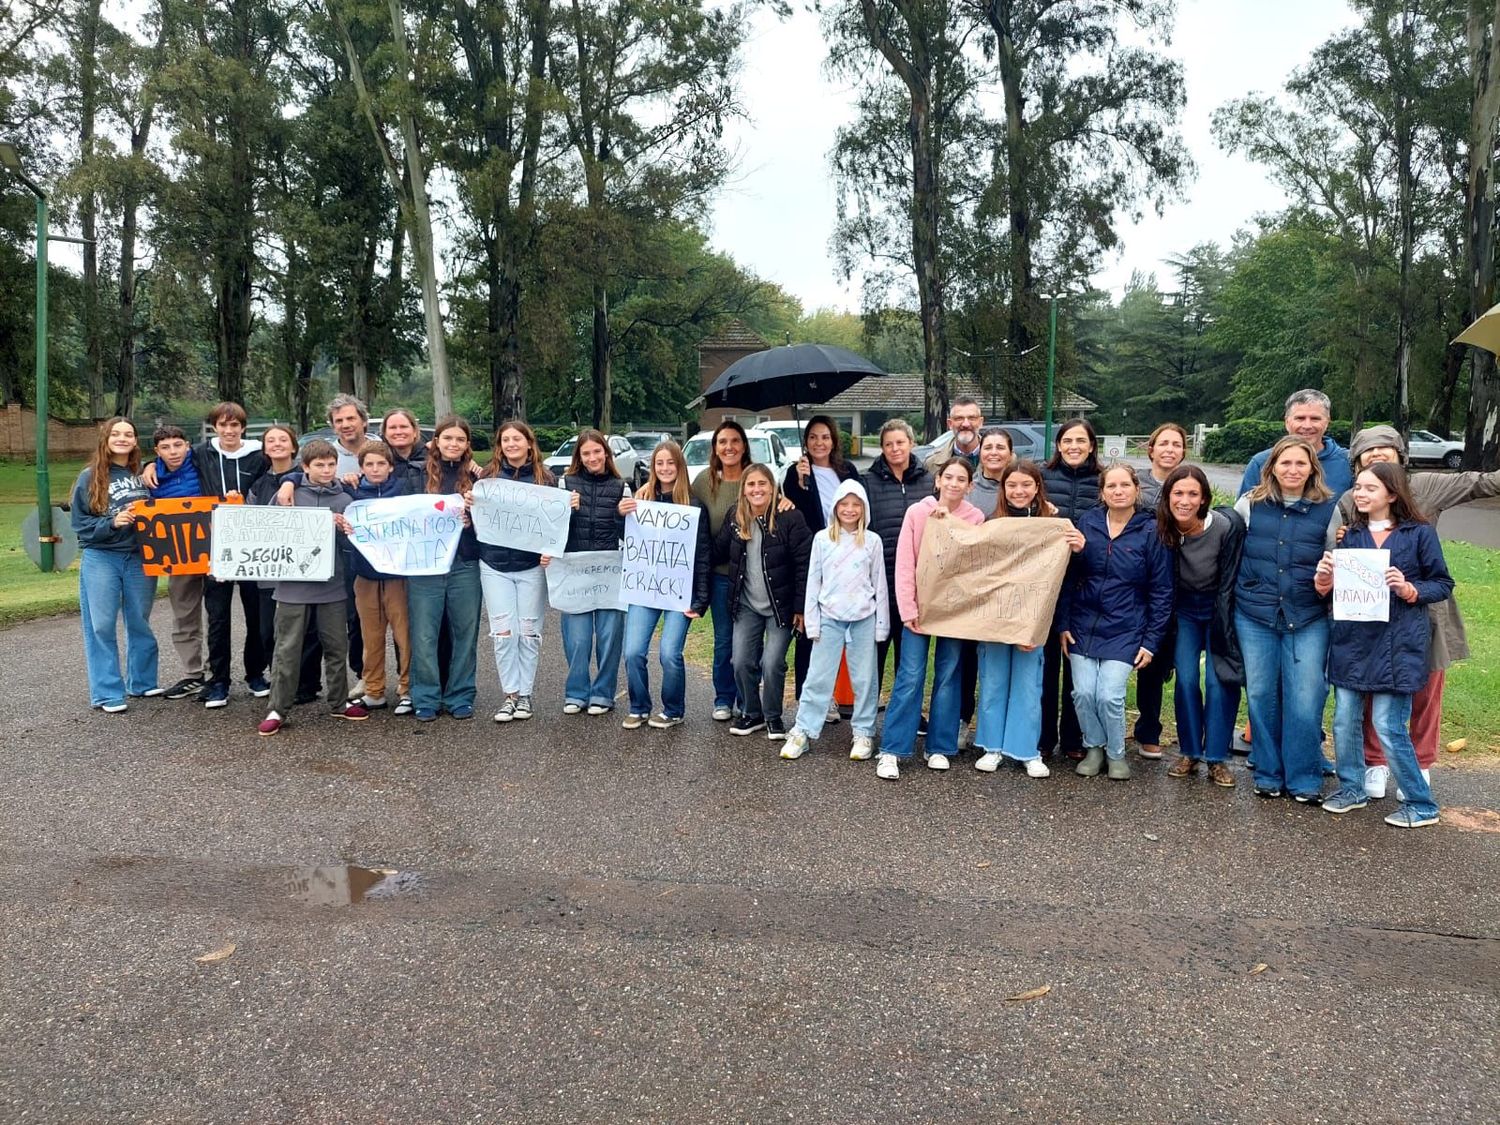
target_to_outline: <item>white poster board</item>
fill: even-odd
[[[210,542],[212,577],[224,581],[286,581],[311,582],[326,581],[334,576],[334,512],[325,508],[235,505],[221,505],[213,510]]]
[[[504,479],[484,479],[474,483],[471,516],[478,539],[485,543],[538,554],[559,555],[565,550],[571,513],[571,493],[563,489]]]
[[[685,611],[692,607],[693,574],[700,510],[695,506],[641,500],[625,520],[623,547],[623,571],[621,583],[621,603],[666,610]]]
[[[1391,593],[1384,575],[1390,564],[1390,552],[1386,549],[1351,549],[1333,550],[1333,616],[1335,620],[1385,622],[1389,620]]]
[[[418,494],[398,497],[354,501],[344,513],[351,525],[350,542],[378,572],[406,576],[440,575],[448,573],[463,529],[464,500],[460,495]]]
[[[605,609],[618,611],[621,607],[620,595],[621,577],[621,551],[615,550],[566,553],[552,557],[545,569],[549,604],[559,612],[584,613]]]

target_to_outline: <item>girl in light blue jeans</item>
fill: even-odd
[[[856,480],[845,480],[838,485],[833,498],[833,521],[813,538],[804,603],[804,634],[814,644],[797,714],[797,724],[780,751],[782,759],[798,759],[819,736],[825,723],[841,658],[846,656],[855,696],[852,760],[868,760],[872,755],[879,689],[877,644],[889,637],[890,623],[883,548],[879,536],[866,528],[869,509],[864,489]]]

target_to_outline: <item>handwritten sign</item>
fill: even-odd
[[[1390,590],[1386,583],[1385,574],[1390,565],[1389,549],[1350,549],[1333,550],[1333,616],[1335,620],[1352,621],[1385,622],[1389,620],[1390,606]]]
[[[324,508],[241,506],[225,506],[214,509],[212,517],[212,577],[222,581],[258,580],[262,582],[289,581],[328,581],[334,574],[333,511]]]
[[[621,556],[620,551],[590,551],[568,553],[552,557],[545,571],[549,604],[560,613],[585,613],[603,609],[620,610]]]
[[[691,608],[693,591],[693,569],[700,513],[697,507],[641,500],[625,520],[622,558],[621,603],[666,610],[686,611]]]
[[[405,576],[442,575],[449,571],[463,527],[463,498],[458,495],[419,494],[390,498],[354,501],[344,513],[351,526],[349,541],[379,573]]]
[[[143,555],[143,569],[146,576],[207,575],[211,569],[209,545],[212,511],[221,504],[240,504],[240,497],[222,500],[215,497],[181,497],[136,501],[129,507],[135,518],[135,533]]]
[[[538,554],[559,555],[565,550],[571,513],[571,493],[561,489],[502,479],[484,479],[474,483],[471,516],[478,539],[485,543]]]
[[[923,535],[917,571],[917,594],[920,632],[930,635],[1035,646],[1045,642],[1071,553],[1064,536],[1073,527],[1068,520],[1044,518],[1000,518],[976,526],[950,518],[929,520]]]

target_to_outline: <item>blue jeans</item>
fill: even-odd
[[[626,612],[624,631],[624,655],[629,695],[629,709],[632,714],[650,715],[652,707],[649,674],[649,648],[659,620],[663,623],[658,658],[662,669],[662,714],[670,718],[684,718],[686,684],[683,648],[692,621],[684,613],[631,605]]]
[[[975,743],[986,751],[998,752],[1014,760],[1023,761],[1040,758],[1041,713],[1038,703],[1042,681],[1044,654],[1042,646],[1026,653],[1011,643],[981,642],[978,647],[978,718]]]
[[[855,699],[852,728],[855,735],[873,738],[878,711],[879,678],[875,637],[875,615],[850,623],[822,617],[819,639],[812,643],[807,676],[799,702],[796,725],[815,741],[821,734],[832,699],[842,656],[847,654],[848,669]]]
[[[1081,727],[1085,746],[1091,748],[1104,747],[1109,758],[1115,760],[1124,759],[1124,719],[1126,691],[1133,665],[1124,661],[1095,659],[1071,653],[1068,658],[1074,685],[1073,702]]]
[[[738,697],[732,654],[734,623],[730,613],[732,583],[728,576],[715,573],[712,577],[710,606],[714,641],[713,647],[712,678],[715,696],[714,708],[725,707],[742,708],[742,702]]]
[[[1409,730],[1413,696],[1393,693],[1370,693],[1371,718],[1389,766],[1405,796],[1403,806],[1423,815],[1438,816],[1439,809],[1431,795],[1429,782],[1423,777]],[[1334,741],[1340,789],[1355,793],[1364,793],[1365,761],[1363,743],[1364,702],[1367,694],[1340,687],[1335,689]]]
[[[1174,708],[1181,752],[1186,757],[1211,763],[1225,762],[1228,758],[1238,706],[1239,686],[1221,682],[1215,672],[1210,641],[1211,622],[1191,620],[1179,615],[1176,646],[1173,656],[1175,673]],[[1203,663],[1200,686],[1200,656]]]
[[[456,559],[447,575],[408,577],[407,594],[411,653],[410,666],[411,696],[415,709],[436,711],[441,708],[451,711],[461,706],[473,707],[476,693],[477,638],[481,599],[478,561]],[[445,689],[439,668],[438,639],[446,611],[452,642],[452,656]]]
[[[157,579],[144,575],[142,557],[137,551],[114,551],[84,548],[80,568],[80,602],[91,707],[124,702],[127,695],[138,696],[158,687],[158,644],[148,621],[157,588]],[[118,624],[123,615],[126,635],[126,669],[122,677],[118,644]]]
[[[1236,612],[1236,623],[1246,674],[1250,724],[1252,731],[1255,786],[1264,790],[1285,790],[1296,796],[1315,796],[1321,792],[1324,760],[1321,745],[1323,712],[1328,690],[1325,675],[1329,630],[1326,616],[1292,630],[1273,629]]]
[[[927,667],[929,643],[934,642],[934,674],[926,740],[926,754],[950,757],[956,755],[960,704],[959,675],[962,640],[942,637],[931,637],[903,626],[899,661],[887,708],[881,750],[903,760],[913,757]]]
[[[565,685],[565,703],[613,708],[618,683],[625,615],[621,610],[600,609],[586,613],[560,613],[562,640],[568,670]],[[591,673],[591,657],[595,663]]]

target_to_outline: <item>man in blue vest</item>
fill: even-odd
[[[1338,497],[1353,485],[1348,451],[1326,435],[1331,417],[1331,401],[1327,395],[1315,389],[1301,389],[1290,395],[1285,403],[1284,422],[1287,433],[1304,439],[1317,451],[1326,486]],[[1248,464],[1239,488],[1239,495],[1243,495],[1259,483],[1270,449],[1256,454]]]

